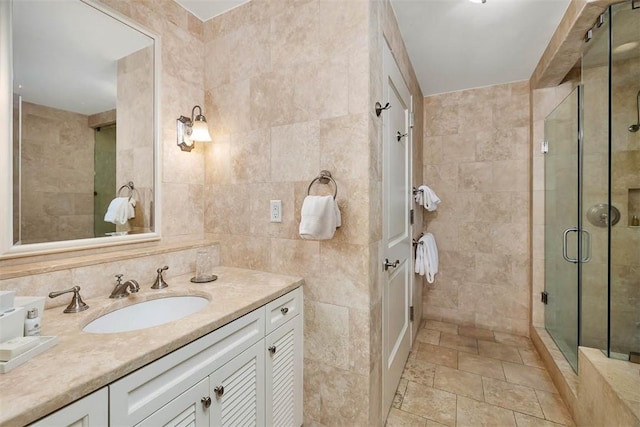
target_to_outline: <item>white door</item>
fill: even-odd
[[[383,55],[383,105],[388,102],[391,107],[383,112],[383,249],[382,259],[383,315],[383,404],[384,415],[388,413],[411,347],[411,325],[409,315],[409,308],[411,300],[411,285],[413,265],[411,237],[410,211],[412,203],[411,180],[411,136],[409,122],[411,110],[411,96],[388,46],[385,44]]]

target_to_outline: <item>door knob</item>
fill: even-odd
[[[392,263],[386,258],[385,257],[384,268],[386,272],[389,268],[396,268],[400,263],[400,261],[398,259]]]
[[[203,397],[201,400],[202,403],[204,408],[207,409],[210,407],[212,402],[210,397],[208,395],[207,397]]]
[[[272,346],[268,347],[268,350],[272,355],[276,353],[276,346]]]

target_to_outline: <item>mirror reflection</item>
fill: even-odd
[[[153,231],[154,155],[154,39],[82,1],[13,0],[13,166],[13,244],[25,244],[149,232]]]

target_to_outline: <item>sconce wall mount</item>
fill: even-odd
[[[192,108],[191,118],[182,115],[178,118],[176,123],[177,127],[177,145],[183,151],[189,152],[193,150],[196,141],[201,142],[210,142],[211,140],[205,116],[202,113],[201,106],[197,105]],[[196,109],[198,109],[199,114],[195,114]]]

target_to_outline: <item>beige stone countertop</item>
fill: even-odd
[[[202,284],[190,283],[191,274],[167,279],[169,287],[161,290],[141,288],[139,292],[119,300],[110,299],[106,296],[84,301],[91,307],[84,312],[73,314],[62,314],[64,307],[58,307],[44,311],[42,318],[42,336],[57,336],[59,341],[56,345],[6,374],[0,374],[0,426],[21,426],[32,422],[86,395],[238,318],[303,284],[302,278],[228,267],[215,267],[213,273],[218,276],[218,281]],[[107,334],[83,333],[82,328],[91,321],[110,311],[142,301],[163,297],[180,295],[196,295],[208,298],[211,302],[205,308],[181,319],[162,325],[130,332]]]

